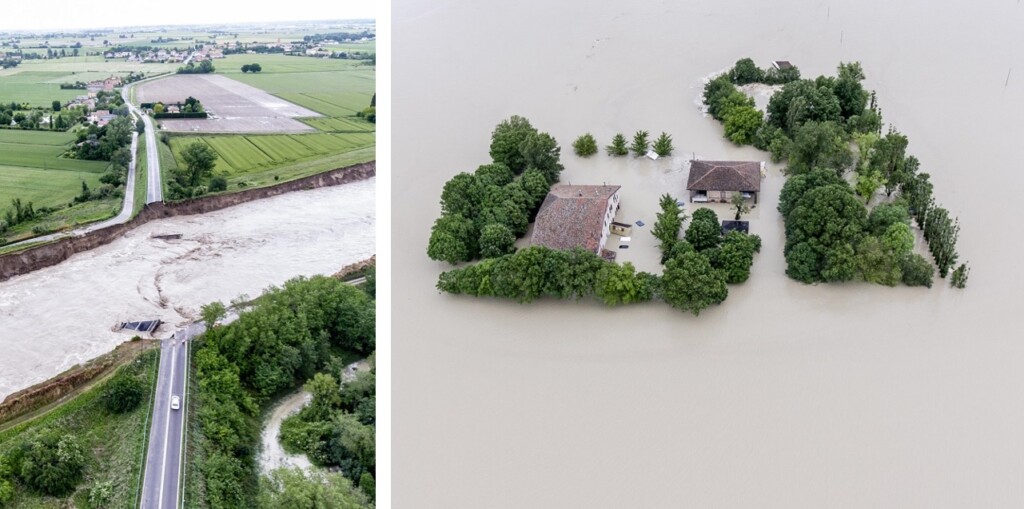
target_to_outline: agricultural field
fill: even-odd
[[[112,59],[107,61],[101,56],[84,56],[47,60],[25,60],[15,68],[0,70],[0,102],[28,103],[33,106],[49,107],[53,100],[67,101],[87,92],[83,90],[61,90],[59,84],[103,79],[112,76],[125,76],[130,72],[141,72],[151,75],[172,72],[177,68],[176,64],[144,63],[133,63]]]
[[[59,157],[70,147],[74,139],[71,134],[59,132],[27,131],[1,129],[0,134],[0,209],[6,208],[14,198],[20,198],[24,202],[32,201],[36,207],[66,204],[79,193],[83,180],[91,188],[99,185],[99,179],[110,163],[103,161],[86,161]]]
[[[287,180],[374,159],[375,137],[373,133],[336,134],[331,132],[297,135],[248,135],[171,137],[171,146],[177,165],[184,165],[179,152],[184,146],[197,141],[205,143],[215,150],[219,156],[214,173],[226,176],[230,185],[257,186],[269,184],[279,180]]]
[[[349,132],[353,130],[353,123],[364,131],[374,131],[375,125],[358,118],[356,114],[369,106],[375,90],[375,67],[357,60],[323,59],[307,57],[276,55],[232,55],[217,62],[217,72],[329,117],[347,120],[352,123],[338,123],[328,122],[324,118],[305,122],[322,131],[335,132]],[[248,63],[259,63],[263,70],[259,73],[242,73],[240,67]]]

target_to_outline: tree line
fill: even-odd
[[[454,264],[480,258],[497,257],[511,252],[516,238],[524,235],[552,185],[558,182],[563,167],[560,161],[560,148],[553,137],[534,128],[526,118],[514,116],[501,122],[493,131],[490,152],[492,163],[480,166],[473,173],[463,172],[450,179],[444,186],[441,197],[442,214],[433,225],[427,251],[429,258]]]
[[[375,349],[375,307],[373,299],[365,292],[332,278],[318,276],[290,280],[281,287],[269,289],[230,325],[213,326],[225,307],[217,302],[203,308],[211,327],[195,344],[193,354],[196,394],[195,403],[198,426],[194,434],[201,453],[194,455],[194,468],[199,480],[198,490],[204,500],[192,502],[202,507],[217,508],[256,507],[257,499],[279,500],[279,486],[265,486],[271,493],[259,496],[256,462],[256,445],[259,439],[259,416],[273,398],[294,389],[320,372],[335,371],[332,350],[343,349],[369,356]],[[346,482],[342,483],[347,493],[365,505],[365,498]],[[348,451],[347,441],[342,441],[343,455],[354,455],[365,459],[365,450]],[[373,473],[373,465],[367,465],[367,471]]]
[[[742,283],[748,279],[754,254],[760,250],[760,237],[732,231],[723,236],[716,214],[709,209],[700,209],[695,213],[684,238],[679,237],[685,219],[674,197],[666,195],[661,198],[662,210],[652,232],[661,241],[662,259],[665,268],[661,276],[637,271],[631,263],[617,264],[584,249],[556,250],[541,246],[532,246],[475,264],[441,273],[437,285],[438,290],[452,294],[465,294],[480,297],[501,297],[527,303],[543,297],[569,299],[596,298],[610,307],[659,299],[678,309],[698,314],[709,306],[721,303],[728,295],[728,284]]]
[[[672,137],[663,131],[652,143],[649,138],[650,134],[644,129],[633,134],[632,143],[628,143],[624,135],[619,132],[614,136],[610,144],[605,147],[606,153],[610,156],[620,157],[625,156],[632,152],[635,157],[641,157],[652,151],[660,157],[670,156],[673,150]],[[598,149],[596,140],[591,133],[586,133],[576,139],[573,144],[574,153],[581,157],[588,157],[597,153]]]
[[[904,284],[931,286],[931,276],[922,257],[911,254],[914,238],[909,226],[911,216],[923,232],[939,275],[945,279],[959,259],[955,247],[959,230],[958,222],[934,202],[930,174],[920,171],[920,160],[906,153],[908,138],[891,127],[882,135],[882,115],[874,93],[869,93],[862,85],[865,75],[859,63],[839,63],[837,75],[789,81],[770,99],[765,116],[755,109],[752,100],[733,85],[760,81],[751,60],[743,59],[729,72],[710,81],[704,89],[704,101],[711,115],[724,123],[725,136],[739,145],[748,144],[770,152],[774,162],[786,160],[788,178],[778,205],[786,224],[787,275],[803,282],[863,280],[886,285]],[[961,263],[954,286],[963,287],[969,270]],[[880,190],[885,193],[885,202],[869,212],[867,207]],[[886,217],[885,229],[870,220],[881,206],[877,219]],[[853,184],[846,179],[851,171]]]

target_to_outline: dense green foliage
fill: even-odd
[[[524,234],[552,185],[557,182],[562,166],[559,161],[559,147],[547,133],[538,133],[525,118],[514,116],[498,125],[492,136],[491,154],[495,159],[494,163],[481,166],[473,173],[461,173],[446,182],[442,191],[441,202],[442,215],[435,221],[428,244],[427,253],[431,259],[456,263],[475,259],[481,256],[497,256],[510,252],[511,246],[506,231],[513,235],[512,240]],[[487,228],[490,224],[503,227]]]
[[[258,437],[257,417],[261,408],[275,395],[291,389],[323,369],[331,358],[331,348],[339,348],[367,354],[375,349],[375,309],[373,300],[363,291],[332,278],[319,277],[293,279],[280,288],[271,288],[232,324],[210,329],[196,345],[193,362],[198,389],[196,397],[198,432],[204,453],[196,463],[208,508],[253,507],[256,488],[254,446]]]
[[[608,155],[618,157],[627,155],[629,151],[625,137],[621,133],[617,133],[614,137],[610,145],[606,146],[606,151]]]
[[[125,413],[135,409],[142,402],[145,397],[145,384],[137,377],[125,371],[121,371],[109,382],[106,385],[103,392],[103,402],[105,406],[110,412],[117,413]]]
[[[54,496],[65,496],[73,492],[83,476],[86,463],[86,456],[81,444],[73,435],[54,430],[37,435],[7,454],[3,459],[5,466],[0,468],[16,475],[18,480],[31,490],[37,493]]]
[[[598,149],[596,140],[589,132],[577,138],[573,143],[574,154],[583,157],[588,157],[597,153]]]
[[[256,507],[260,509],[360,509],[373,507],[363,492],[356,490],[348,479],[337,473],[305,473],[299,468],[281,468],[272,472],[269,477],[262,478],[260,482],[260,492]]]
[[[200,196],[209,189],[201,184],[211,177],[218,158],[217,152],[206,143],[200,141],[196,141],[189,144],[182,149],[180,155],[185,165],[171,169],[172,179],[168,187],[170,199],[177,200]],[[223,187],[227,188],[225,180]],[[218,183],[218,188],[222,187]]]
[[[659,241],[659,248],[662,253],[662,261],[665,261],[674,246],[679,240],[679,234],[685,217],[680,206],[675,198],[667,193],[661,196],[660,201],[661,212],[657,213],[657,219],[652,229],[652,233]]]
[[[342,383],[332,374],[317,373],[304,387],[312,396],[311,403],[296,414],[286,418],[282,424],[280,438],[283,445],[290,451],[303,452],[315,463],[322,466],[339,467],[352,482],[359,482],[365,472],[375,476],[375,371],[371,364],[371,370],[358,373],[354,380]]]
[[[952,272],[951,279],[951,286],[960,289],[965,288],[969,275],[970,269],[966,263],[963,263]]]

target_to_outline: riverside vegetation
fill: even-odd
[[[365,401],[371,399],[373,376],[361,378],[356,385],[340,386],[334,377],[343,366],[342,351],[367,357],[375,350],[375,310],[373,297],[365,291],[332,278],[319,276],[289,280],[283,287],[269,289],[230,325],[214,326],[196,342],[193,352],[194,386],[188,448],[191,466],[186,481],[186,504],[195,507],[222,508],[251,507],[281,507],[284,501],[300,498],[330,499],[338,502],[334,507],[371,507],[374,490],[374,408]],[[287,428],[302,425],[318,433],[304,438],[302,450],[313,450],[312,459],[324,465],[342,465],[344,476],[333,473],[305,475],[299,471],[280,470],[260,480],[256,463],[260,416],[276,397],[293,390],[306,381],[315,392],[314,407]],[[215,323],[225,312],[223,304],[213,303],[203,308],[208,323]]]
[[[547,193],[562,167],[558,160],[558,146],[549,135],[537,132],[525,118],[514,117],[499,124],[492,134],[491,154],[496,162],[481,167],[473,174],[461,173],[445,184],[441,199],[442,215],[435,223],[427,253],[433,259],[457,263],[483,257],[482,262],[442,273],[436,287],[445,293],[508,298],[524,303],[543,297],[570,299],[594,297],[611,306],[661,299],[675,308],[698,314],[709,306],[723,302],[728,294],[727,284],[743,283],[748,278],[755,253],[760,250],[760,238],[735,231],[724,236],[716,214],[708,208],[696,211],[683,238],[679,237],[686,219],[675,199],[664,194],[653,233],[660,241],[664,271],[661,276],[637,271],[631,263],[617,264],[583,249],[561,251],[535,245],[515,252],[515,237],[523,235]],[[646,131],[639,131],[633,143],[646,154]],[[505,162],[511,160],[515,167],[527,169],[516,178]],[[530,165],[540,163],[547,172]],[[522,197],[518,202],[508,196]],[[537,175],[528,182],[527,175]]]
[[[859,280],[891,286],[900,284],[931,287],[935,268],[943,279],[953,270],[952,286],[964,288],[969,270],[966,262],[956,266],[959,222],[935,202],[930,174],[920,171],[920,160],[905,152],[910,141],[892,126],[882,135],[882,116],[874,93],[867,93],[861,82],[866,78],[859,63],[840,63],[836,76],[820,76],[813,80],[799,78],[799,71],[791,71],[782,88],[771,97],[765,116],[754,107],[753,99],[736,89],[735,85],[758,82],[776,84],[781,81],[756,68],[750,59],[741,59],[729,72],[707,82],[703,97],[709,113],[724,124],[724,135],[738,145],[748,144],[770,152],[773,162],[787,161],[787,178],[777,206],[785,221],[787,276],[806,283]],[[913,252],[914,236],[910,227],[911,217],[922,231],[935,265]],[[874,207],[868,207],[879,194],[884,195]]]

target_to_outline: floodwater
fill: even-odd
[[[1016,208],[1024,178],[1015,157],[1024,105],[1024,5],[1009,0],[966,3],[793,1],[759,2],[525,2],[483,5],[479,2],[399,0],[394,3],[394,91],[393,278],[393,498],[395,507],[1013,507],[1024,506],[1024,345],[1016,318],[1024,293]],[[556,137],[563,148],[564,182],[622,184],[622,219],[653,222],[660,193],[682,194],[688,155],[714,159],[767,159],[767,153],[731,145],[695,103],[705,77],[748,55],[763,67],[776,59],[793,61],[807,77],[832,72],[840,61],[860,60],[887,119],[910,137],[910,150],[933,176],[937,200],[961,219],[959,253],[973,268],[966,291],[952,290],[941,280],[931,289],[850,284],[807,286],[785,278],[780,219],[774,209],[783,180],[771,165],[750,227],[765,240],[748,283],[731,287],[727,302],[693,317],[658,303],[610,310],[595,302],[542,301],[527,305],[438,294],[433,285],[446,266],[424,255],[442,184],[451,176],[488,162],[489,133],[500,120],[519,113]],[[604,146],[617,131],[628,135],[639,129],[673,134],[677,153],[672,160],[580,160],[571,154],[571,140],[589,130]],[[648,228],[633,229],[634,246],[621,256],[648,270],[658,269]]]
[[[0,400],[13,392],[45,380],[70,367],[108,351],[133,335],[112,330],[122,321],[162,319],[165,323],[154,336],[167,338],[176,327],[198,318],[200,306],[216,299],[226,303],[240,295],[258,296],[263,289],[300,275],[330,274],[347,264],[371,257],[375,251],[375,179],[345,185],[286,194],[202,215],[170,218],[144,224],[109,245],[78,254],[61,264],[0,282]],[[154,234],[183,234],[180,240],[151,239]]]

